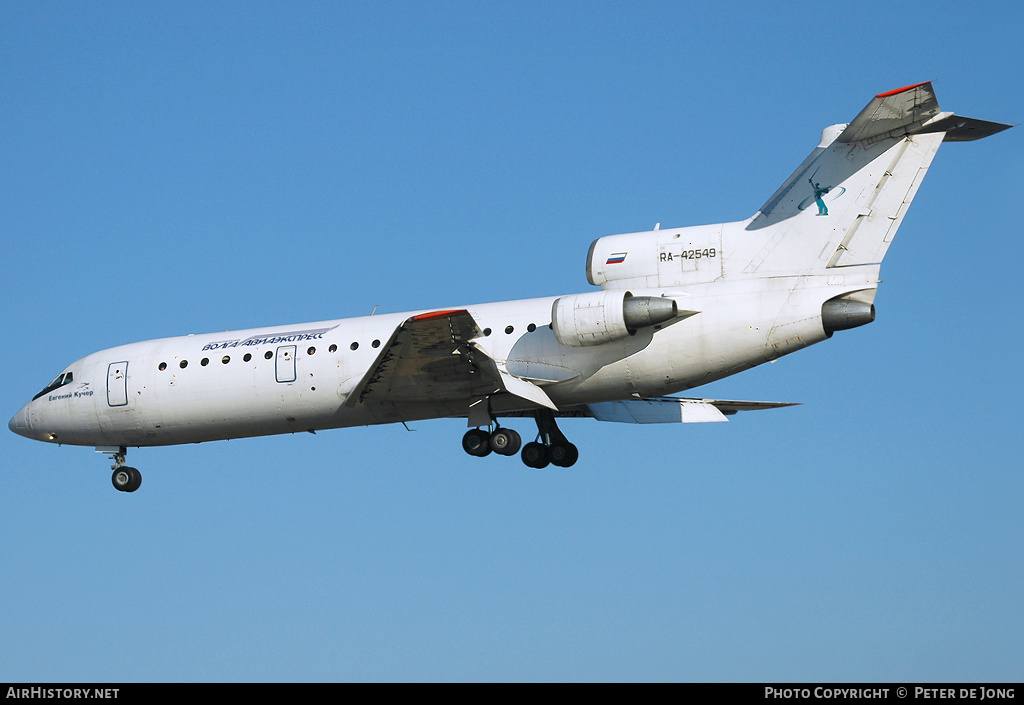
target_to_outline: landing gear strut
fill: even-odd
[[[126,448],[122,446],[116,451],[111,453],[111,457],[114,462],[112,466],[113,473],[111,480],[115,489],[124,492],[134,492],[141,486],[142,478],[140,471],[138,469],[126,465]]]
[[[552,412],[546,408],[534,413],[538,428],[538,435],[536,441],[524,445],[521,457],[523,461],[527,466],[539,469],[545,467],[550,463],[560,467],[571,467],[578,459],[579,454],[577,447],[569,441],[559,429]]]

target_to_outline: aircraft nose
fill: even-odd
[[[27,405],[19,410],[11,419],[8,424],[11,431],[22,436],[29,437],[30,432],[28,420],[28,412]]]

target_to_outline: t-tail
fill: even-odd
[[[879,94],[850,123],[830,126],[823,131],[819,145],[743,228],[749,233],[764,232],[762,249],[751,257],[743,270],[760,274],[802,273],[881,263],[940,145],[945,141],[971,141],[1008,129],[1009,125],[962,117],[941,111],[930,81]]]
[[[852,268],[862,268],[866,279],[878,269],[941,143],[948,141],[973,141],[999,132],[1012,126],[941,112],[930,81],[876,95],[851,123],[833,125],[823,130],[819,144],[755,215],[743,221],[609,236],[598,239],[591,246],[587,266],[588,281],[605,289],[687,286],[715,281],[823,274],[859,278]]]

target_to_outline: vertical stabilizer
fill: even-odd
[[[902,138],[872,165],[871,173],[844,223],[845,234],[830,257],[826,267],[836,267],[880,263],[884,256],[942,141],[942,134],[928,134]]]
[[[851,266],[877,264],[882,260],[942,141],[977,139],[1010,127],[941,112],[930,83],[923,83],[877,95],[850,124],[826,127],[819,145],[744,227],[749,235],[760,234],[754,241],[760,248],[743,270],[747,273],[803,273]]]

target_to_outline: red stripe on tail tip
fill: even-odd
[[[876,98],[881,98],[890,97],[898,94],[921,86],[928,85],[931,81],[924,82],[907,86],[890,91],[882,93],[877,95]]]

